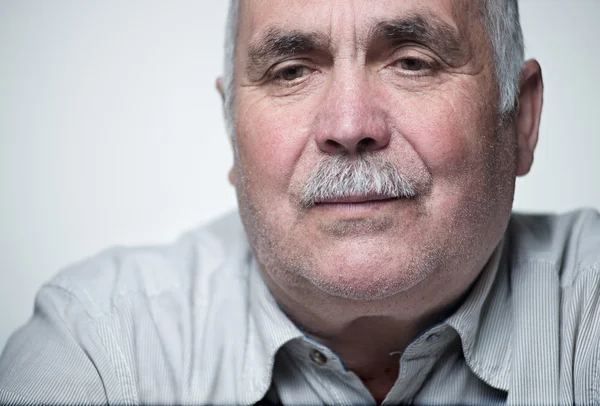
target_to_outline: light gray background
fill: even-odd
[[[226,1],[119,1],[59,0],[47,1],[0,0],[0,350],[11,332],[31,316],[36,289],[62,267],[114,244],[140,244],[168,242],[181,232],[235,207],[234,192],[226,177],[232,159],[221,116],[220,100],[214,88],[214,81],[220,72]],[[600,207],[600,142],[599,125],[600,0],[522,0],[521,8],[528,55],[537,57],[542,65],[547,88],[541,136],[532,173],[518,182],[516,209],[531,211],[563,211],[582,206]]]

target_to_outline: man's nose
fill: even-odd
[[[385,148],[390,142],[390,129],[385,118],[385,114],[381,106],[381,100],[376,96],[368,82],[368,78],[355,74],[333,79],[329,84],[318,114],[317,127],[315,133],[315,139],[319,149],[328,154],[344,153],[350,155],[368,151],[375,151]]]

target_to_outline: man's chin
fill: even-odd
[[[362,237],[384,233],[392,228],[395,222],[390,216],[372,216],[368,217],[362,217],[343,219],[322,218],[318,220],[317,225],[318,230],[327,236],[336,237]]]
[[[345,206],[355,206],[341,204],[319,205],[308,211],[305,216],[301,216],[299,223],[311,234],[318,239],[323,238],[325,243],[328,238],[350,238],[355,237],[360,238],[391,233],[406,235],[410,228],[415,227],[415,221],[418,217],[417,207],[408,200],[398,199],[394,200],[386,200],[379,203],[365,204],[366,208],[360,209]]]
[[[429,272],[425,269],[400,266],[395,267],[388,262],[384,264],[374,260],[372,265],[359,267],[341,264],[331,263],[336,268],[325,268],[315,269],[305,276],[313,285],[323,292],[331,296],[349,300],[366,301],[381,300],[399,294],[412,288],[426,277]]]

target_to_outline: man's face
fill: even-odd
[[[406,290],[427,279],[449,280],[481,268],[500,239],[511,210],[515,172],[515,143],[511,125],[500,126],[498,96],[491,49],[475,2],[451,0],[248,0],[242,1],[236,59],[236,157],[232,175],[237,189],[241,215],[253,249],[266,274],[274,281],[301,282],[335,296],[364,300],[383,298]]]

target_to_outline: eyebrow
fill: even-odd
[[[466,60],[469,55],[467,43],[457,30],[450,25],[436,18],[424,16],[420,14],[411,14],[396,19],[376,21],[368,31],[365,42],[360,45],[368,49],[376,43],[386,42],[394,44],[411,40],[430,47],[441,55],[450,65],[459,64]],[[269,28],[249,43],[247,56],[246,73],[249,78],[259,76],[273,59],[281,59],[307,53],[331,51],[331,39],[328,35],[317,32],[306,32],[298,30],[286,30],[278,28]]]
[[[459,31],[458,31],[450,25],[436,18],[428,17],[418,14],[412,14],[395,19],[376,22],[373,27],[369,30],[368,39],[369,48],[374,43],[383,41],[394,43],[400,43],[406,41],[415,41],[431,48],[443,57],[445,57],[450,64],[460,63],[466,60],[469,55],[469,49],[468,44]]]
[[[269,62],[274,59],[280,59],[317,51],[324,51],[330,49],[330,40],[328,36],[317,32],[289,31],[275,28],[271,28],[266,30],[265,34],[261,35],[250,43],[248,49],[248,62],[246,67],[246,71],[249,77],[254,73],[262,71]]]

